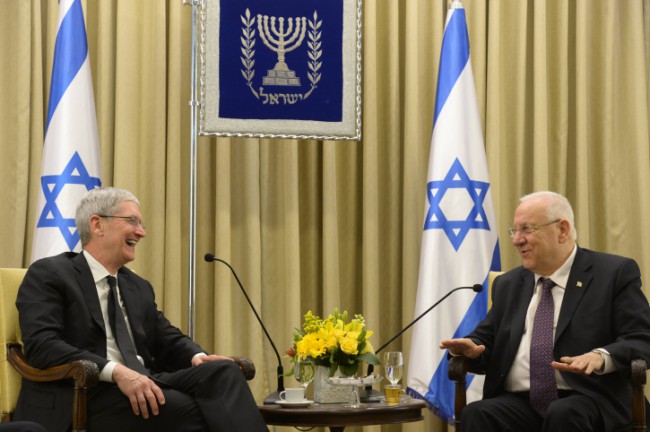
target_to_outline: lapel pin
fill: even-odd
[[[580,288],[581,286],[582,288],[582,283],[581,281],[577,281],[576,286]]]

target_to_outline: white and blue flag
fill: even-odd
[[[57,34],[55,46],[42,164],[41,185],[37,213],[37,221],[32,250],[32,261],[66,251],[79,251],[81,246],[74,219],[76,206],[82,196],[89,190],[101,185],[101,167],[98,134],[87,40],[81,0],[60,0],[59,6]]]
[[[466,336],[487,313],[487,279],[489,271],[500,269],[497,227],[490,191],[486,156],[470,58],[469,43],[465,12],[461,3],[454,0],[449,9],[444,33],[440,60],[426,192],[426,214],[423,229],[418,287],[415,312],[417,317],[453,288],[483,283],[484,289],[479,295],[470,290],[461,290],[448,297],[443,304],[420,320],[414,328],[408,367],[408,393],[425,400],[432,411],[446,421],[451,422],[454,415],[454,387],[447,377],[448,366],[447,352],[437,348],[441,340]],[[482,376],[468,376],[468,400],[479,400],[482,390]]]

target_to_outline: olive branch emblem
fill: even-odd
[[[322,63],[320,59],[322,55],[321,44],[322,44],[321,39],[322,33],[320,30],[322,24],[322,20],[318,20],[317,11],[314,11],[314,19],[308,21],[310,29],[308,35],[309,40],[308,45],[310,49],[308,53],[310,60],[308,66],[311,72],[308,72],[308,77],[311,83],[311,88],[304,96],[305,100],[313,92],[321,78],[321,74],[319,71],[321,67]]]
[[[253,88],[252,82],[255,72],[253,68],[255,63],[254,57],[255,53],[254,47],[255,45],[255,31],[254,27],[255,21],[255,17],[251,18],[250,10],[247,8],[245,12],[245,16],[240,16],[244,26],[242,29],[243,36],[241,38],[242,46],[241,50],[243,56],[240,58],[245,69],[241,71],[244,78],[255,97],[259,99],[259,95]]]

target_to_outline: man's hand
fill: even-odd
[[[439,348],[442,349],[448,349],[451,354],[456,356],[461,355],[473,359],[477,358],[485,349],[485,345],[476,345],[471,339],[467,338],[457,338],[459,339],[444,340],[441,342]]]
[[[113,371],[113,379],[123,393],[128,397],[135,415],[141,415],[145,419],[149,419],[149,413],[148,404],[152,414],[159,415],[159,409],[158,405],[165,405],[165,400],[164,395],[161,389],[148,377],[130,369],[124,365],[118,364]]]
[[[208,355],[198,355],[193,358],[191,362],[192,366],[196,366],[212,361],[222,360],[231,361],[235,362],[232,358],[224,356],[214,354],[210,354]]]
[[[552,362],[551,366],[559,371],[566,372],[589,375],[595,371],[602,371],[605,365],[604,359],[600,354],[593,352],[590,352],[574,357],[565,356],[560,358],[560,362]]]

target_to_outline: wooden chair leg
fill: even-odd
[[[451,357],[449,362],[448,375],[449,379],[455,382],[454,413],[454,426],[456,432],[461,432],[461,427],[460,419],[461,417],[462,411],[466,404],[466,385],[467,365],[465,357]]]
[[[85,432],[87,425],[87,418],[86,414],[87,408],[87,402],[86,398],[87,388],[80,386],[75,381],[74,391],[72,428],[72,432]]]

